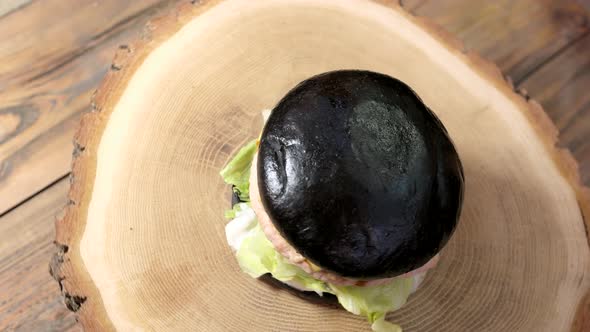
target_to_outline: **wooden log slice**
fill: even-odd
[[[365,69],[389,74],[411,85],[444,123],[456,145],[465,169],[466,187],[462,217],[456,233],[442,253],[442,259],[407,305],[387,318],[412,331],[583,331],[588,326],[588,291],[590,287],[590,253],[584,219],[590,219],[589,190],[581,186],[576,164],[568,152],[556,148],[557,131],[537,103],[517,94],[495,66],[475,54],[463,52],[462,44],[425,20],[413,17],[391,1],[230,0],[185,2],[168,16],[151,21],[138,42],[122,47],[96,96],[93,111],[85,115],[76,137],[70,198],[65,217],[57,222],[57,252],[50,267],[63,290],[68,307],[78,312],[80,321],[87,330],[230,331],[369,331],[366,320],[340,309],[317,305],[247,276],[240,269],[225,240],[223,211],[228,207],[229,188],[217,173],[241,145],[256,136],[261,129],[260,110],[271,107],[298,82],[317,73],[338,69]]]

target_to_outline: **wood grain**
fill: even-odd
[[[590,331],[590,291],[582,298],[578,306],[578,310],[576,314],[574,322],[572,326],[571,332],[585,332]]]
[[[426,16],[449,31],[463,41],[466,49],[475,51],[497,64],[503,72],[509,75],[516,83],[520,82],[542,65],[557,52],[589,31],[590,25],[587,11],[575,0],[554,1],[550,0],[522,0],[518,1],[508,0],[492,1],[448,0],[442,1],[430,0],[420,4],[414,11],[417,15]]]
[[[343,67],[366,68],[393,75],[411,84],[447,126],[463,160],[467,180],[466,199],[462,221],[439,266],[405,308],[391,316],[410,331],[551,331],[571,328],[579,304],[590,285],[590,255],[581,212],[590,214],[589,191],[581,186],[575,163],[566,152],[555,148],[556,130],[536,102],[516,93],[497,68],[474,53],[464,53],[460,43],[424,20],[415,20],[393,5],[393,11],[362,1],[318,3],[269,1],[264,2],[226,1],[200,17],[190,6],[154,22],[151,37],[160,42],[172,37],[154,51],[154,43],[140,42],[123,55],[121,70],[110,73],[98,93],[96,112],[86,115],[76,140],[82,148],[74,160],[74,181],[70,193],[71,203],[63,220],[58,223],[58,241],[69,248],[63,275],[69,281],[65,289],[84,299],[79,311],[84,326],[121,329],[264,330],[298,331],[317,330],[359,331],[367,324],[344,313],[322,309],[266,287],[242,275],[224,243],[222,214],[228,194],[217,173],[233,152],[261,129],[255,118],[259,110],[269,106],[297,82],[315,73]],[[248,19],[237,31],[236,11]],[[312,27],[323,38],[313,39]],[[269,45],[283,53],[265,51]],[[185,22],[182,33],[173,34]]]
[[[2,45],[0,49],[0,80],[4,86],[36,80],[80,54],[91,49],[100,44],[111,30],[121,28],[143,12],[159,4],[160,0],[150,0],[126,2],[116,1],[100,1],[49,0],[33,2],[21,10],[13,11],[10,15],[6,15],[1,21],[0,38]],[[64,21],[63,17],[69,18]]]
[[[2,237],[0,244],[0,331],[81,331],[80,326],[76,324],[74,314],[67,310],[63,303],[63,299],[55,282],[48,273],[48,258],[54,250],[53,241],[55,235],[54,226],[54,221],[66,203],[69,182],[65,179],[57,183],[27,203],[12,211],[0,219],[0,233]]]
[[[521,85],[527,94],[537,99],[545,108],[548,114],[553,120],[561,133],[560,141],[561,145],[569,148],[580,163],[580,167],[582,179],[585,183],[590,183],[590,34],[586,36],[566,49],[525,80]]]
[[[114,1],[69,1],[52,0],[32,2],[9,2],[5,5],[17,10],[10,10],[0,21],[0,198],[0,214],[26,199],[69,171],[71,146],[69,142],[81,113],[91,107],[88,100],[101,79],[109,68],[113,53],[119,44],[124,44],[138,34],[149,15],[169,7],[173,0],[147,0],[128,2]],[[517,81],[534,71],[567,44],[588,31],[588,15],[573,1],[526,0],[495,2],[446,0],[442,1],[405,0],[401,3],[408,9],[429,17],[461,37],[468,47],[499,63],[501,69]],[[54,11],[68,13],[63,15],[52,15]]]
[[[21,9],[30,4],[33,0],[5,0],[1,2],[0,3],[0,18],[20,9]]]
[[[137,36],[148,16],[174,1],[140,0],[127,4],[111,0],[98,1],[22,0],[1,0],[0,5],[0,116],[0,213],[38,192],[70,170],[71,138],[82,111],[90,109],[89,98],[102,76],[109,71],[112,54],[119,44],[126,44]],[[581,174],[586,184],[590,183],[590,153],[586,145],[590,138],[590,130],[586,129],[588,122],[587,92],[588,44],[586,35],[588,17],[573,2],[520,0],[495,6],[483,1],[402,0],[403,7],[427,16],[461,36],[467,46],[500,63],[505,74],[525,80],[521,85],[531,97],[541,100],[561,131],[561,145],[568,145],[581,162]],[[28,308],[3,297],[4,288],[0,289],[0,330],[9,329],[6,324],[24,330],[50,330],[49,326],[69,326],[72,316],[50,313],[52,309],[59,310],[61,301],[47,299],[44,290],[40,296],[27,292],[31,285],[24,283],[13,284],[12,292],[29,294],[28,304],[34,303],[36,309],[31,313],[40,312],[44,302],[48,309],[46,317],[55,318],[56,322],[37,326],[27,313]],[[56,199],[53,207],[33,203],[37,196],[19,208],[32,209],[30,215],[40,215],[51,209],[58,211],[64,203]],[[587,310],[590,296],[586,296],[586,305],[581,301],[576,332],[586,331],[590,321]],[[7,249],[0,250],[0,264],[12,254],[36,257],[37,246],[32,243],[15,253]],[[21,50],[22,60],[10,55],[10,49],[26,44],[27,50]],[[11,280],[14,276],[12,269],[1,269],[0,280]],[[40,280],[47,277],[45,263],[41,263],[43,269],[33,269]],[[2,231],[0,235],[0,244],[13,238],[12,233]],[[111,9],[94,11],[87,9],[95,3]],[[10,318],[2,316],[4,308],[18,308],[11,311]],[[509,11],[513,8],[527,8],[530,4],[535,10]],[[581,4],[590,10],[590,1],[582,0]],[[12,213],[0,218],[0,226]],[[534,43],[528,42],[527,35],[533,36]],[[537,38],[549,38],[542,43]],[[48,284],[48,289],[60,290]],[[17,66],[3,66],[9,62]]]
[[[58,0],[35,2],[0,19],[0,198],[0,214],[37,192],[70,170],[71,154],[71,140],[81,113],[90,109],[91,96],[110,66],[114,53],[118,46],[138,37],[147,19],[153,14],[167,9],[174,1],[149,0],[128,2],[111,0],[107,1],[69,1]],[[54,15],[60,11],[64,15]]]
[[[429,0],[399,0],[398,2],[400,6],[409,11],[410,12],[412,12],[417,8],[428,1]]]

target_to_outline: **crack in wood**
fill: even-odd
[[[66,306],[69,310],[73,312],[77,312],[80,308],[81,306],[87,299],[86,297],[74,295],[70,295],[69,293],[64,293],[64,302]]]
[[[65,288],[63,284],[64,280],[66,279],[61,270],[63,264],[66,260],[65,256],[69,250],[69,246],[64,244],[59,243],[55,241],[54,243],[55,247],[55,252],[52,257],[49,266],[49,272],[53,279],[57,281],[58,284],[63,297],[65,306],[72,312],[76,312],[80,309],[82,305],[87,299],[87,297],[78,295],[73,295],[68,292]]]
[[[85,151],[86,147],[78,143],[78,141],[73,141],[74,147],[72,155],[73,153],[73,158],[77,158],[78,157]]]

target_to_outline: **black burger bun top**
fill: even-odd
[[[325,73],[302,82],[289,92],[273,110],[261,136],[258,159],[258,180],[261,199],[265,209],[277,229],[290,244],[314,264],[345,277],[371,279],[397,276],[424,265],[444,246],[455,228],[461,209],[463,194],[463,172],[459,157],[443,125],[407,84],[388,76],[368,71],[343,70]]]

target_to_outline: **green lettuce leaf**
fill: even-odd
[[[249,179],[251,166],[253,157],[257,149],[257,144],[256,140],[252,140],[238,151],[236,155],[225,167],[220,173],[225,182],[234,186],[234,190],[242,201],[249,201]]]
[[[413,289],[414,278],[395,278],[389,284],[374,286],[340,286],[317,280],[299,267],[291,264],[288,260],[275,250],[272,244],[266,237],[255,217],[251,220],[252,228],[248,226],[249,232],[237,251],[236,256],[242,270],[255,279],[269,272],[274,278],[305,290],[318,292],[318,294],[329,293],[336,295],[340,304],[348,311],[354,314],[366,316],[374,332],[401,332],[401,328],[397,325],[385,321],[385,316],[387,312],[396,310],[403,306]]]
[[[404,305],[412,291],[413,285],[413,278],[394,278],[392,281],[384,285],[372,286],[345,286],[329,285],[335,293],[341,305],[347,310],[358,315],[363,315],[368,317],[372,324],[375,320],[376,315],[398,309]]]
[[[337,297],[340,304],[348,311],[358,315],[366,316],[372,326],[373,331],[378,332],[401,332],[401,328],[397,325],[388,322],[384,320],[386,313],[392,311],[396,310],[403,306],[412,292],[414,282],[413,278],[395,278],[389,284],[374,286],[339,286],[330,284],[330,288],[332,289]]]
[[[379,315],[375,315],[375,317],[373,317],[374,321],[371,326],[372,330],[375,332],[402,332],[402,330],[400,326],[396,324],[395,324],[385,321],[385,314],[381,314]],[[369,321],[371,320],[370,318]]]
[[[284,282],[291,282],[298,286],[307,290],[314,291],[321,295],[323,292],[330,291],[325,283],[312,277],[299,267],[291,264],[279,253],[274,248],[271,242],[267,239],[258,223],[254,220],[257,225],[244,240],[241,245],[236,254],[237,259],[241,269],[252,277],[257,278],[268,273],[272,274],[274,278]]]
[[[237,217],[241,211],[243,211],[251,206],[249,202],[247,203],[240,203],[234,204],[231,210],[226,210],[225,213],[225,218],[228,219],[233,219]]]

